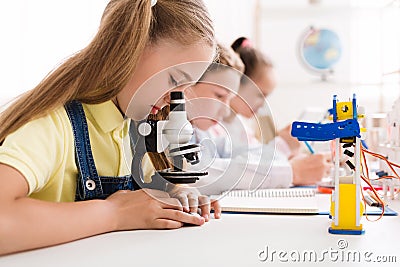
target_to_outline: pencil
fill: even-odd
[[[304,141],[304,142],[311,154],[314,154],[315,152],[311,145],[306,141]]]

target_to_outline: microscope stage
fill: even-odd
[[[204,176],[208,174],[208,172],[178,171],[172,171],[168,169],[166,170],[158,171],[157,173],[170,183],[177,184],[182,184],[193,183],[199,180],[199,176]]]

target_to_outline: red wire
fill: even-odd
[[[378,201],[382,206],[382,210],[380,216],[375,220],[373,221],[377,221],[379,220],[383,217],[385,209],[385,203],[382,201],[377,192],[373,187],[372,185],[367,178],[363,175],[361,175],[361,177],[370,187],[372,191],[376,197]],[[368,221],[371,221],[368,217],[366,212],[366,217]],[[365,202],[364,196],[363,195],[364,204]]]
[[[367,174],[366,176],[369,180],[369,171],[368,166],[367,164],[364,149],[363,151],[362,147],[360,143],[360,147],[362,154],[361,152],[363,159],[366,170],[366,174]]]
[[[394,163],[390,161],[385,157],[382,155],[372,152],[369,151],[363,148],[362,147],[362,151],[371,155],[380,159],[384,160],[395,175],[397,179],[400,179],[399,175],[397,173],[394,169],[393,166],[400,168],[400,165]]]

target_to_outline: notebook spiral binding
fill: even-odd
[[[235,197],[264,198],[278,198],[283,197],[287,198],[294,197],[314,197],[317,191],[313,188],[291,188],[289,189],[260,189],[255,191],[245,190],[235,190],[227,192],[223,195],[230,197]]]

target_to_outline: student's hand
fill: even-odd
[[[315,184],[320,181],[324,177],[329,176],[330,170],[333,166],[331,160],[331,156],[329,152],[325,154],[316,154],[310,155],[302,154],[292,158],[290,161],[292,167],[293,173],[293,185],[311,185]]]
[[[295,156],[299,153],[301,145],[297,138],[293,137],[291,134],[291,124],[289,124],[289,125],[277,132],[277,135],[283,139],[289,147],[291,152],[291,157]]]
[[[197,213],[199,208],[201,211],[201,215],[205,220],[206,222],[209,221],[210,215],[210,210],[214,208],[214,218],[219,219],[221,215],[221,208],[219,202],[216,200],[210,200],[208,196],[202,195],[196,188],[192,188],[182,185],[180,186],[169,186],[168,191],[170,196],[175,198],[179,200],[182,205],[184,212]]]
[[[204,224],[205,220],[203,217],[195,216],[183,211],[182,206],[178,199],[170,197],[166,192],[148,189],[141,189],[143,190],[132,191],[126,190],[118,191],[110,196],[105,200],[109,203],[111,212],[110,216],[114,216],[114,230],[121,230],[144,229],[172,229],[182,227],[185,222],[187,224],[200,225]]]

